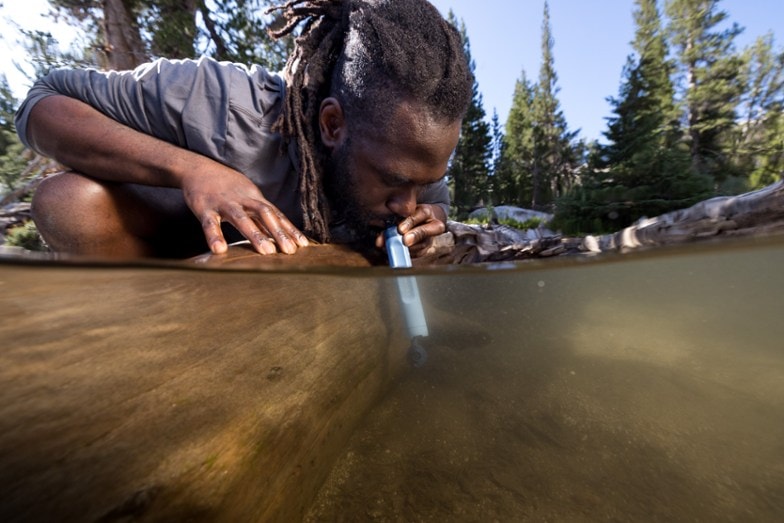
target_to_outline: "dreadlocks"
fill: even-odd
[[[367,126],[382,127],[396,107],[390,100],[409,101],[427,111],[430,116],[446,122],[453,122],[462,118],[470,101],[473,81],[458,33],[427,0],[291,0],[266,12],[280,12],[279,27],[270,31],[271,37],[280,38],[290,34],[304,22],[285,70],[288,80],[284,110],[275,126],[287,144],[295,139],[299,153],[299,186],[305,233],[321,241],[329,240],[329,208],[323,185],[323,170],[327,153],[318,135],[318,120],[321,101],[328,96],[334,96],[342,106],[349,129],[353,131]]]

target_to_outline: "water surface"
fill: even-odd
[[[416,273],[431,335],[421,341],[428,355],[422,367],[408,365],[395,278],[390,269],[200,270],[178,266],[89,266],[0,264],[0,517],[3,521],[188,520],[211,521],[539,521],[621,520],[646,521],[779,521],[784,511],[784,241],[754,241],[624,256],[556,259],[518,265],[434,268]]]

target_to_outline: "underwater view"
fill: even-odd
[[[358,520],[415,521],[733,520],[776,521],[784,511],[784,308],[784,248],[780,245],[761,249],[714,251],[595,264],[505,271],[498,273],[418,278],[431,321],[427,363],[403,375],[389,395],[367,416],[308,514],[308,521]]]
[[[635,254],[499,265],[426,268],[415,272],[429,331],[417,359],[410,358],[394,274],[386,268],[256,272],[184,269],[180,267],[88,267],[7,263],[0,265],[0,487],[0,515],[4,521],[169,520],[443,521],[640,520],[777,521],[784,510],[784,274],[784,242],[766,240]]]

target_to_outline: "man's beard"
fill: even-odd
[[[379,217],[363,207],[360,202],[360,189],[356,182],[356,177],[351,157],[351,142],[348,138],[340,147],[334,150],[327,160],[325,175],[325,189],[333,216],[330,225],[333,241],[367,244],[374,244],[376,238],[383,228],[371,225],[370,221],[377,221]]]

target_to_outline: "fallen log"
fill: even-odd
[[[143,518],[147,521],[219,520],[232,521],[298,521],[357,423],[407,365],[405,359],[409,340],[404,339],[392,280],[259,271],[199,270],[194,262],[167,266],[83,266],[46,263],[43,267],[6,259],[1,262],[0,394],[0,521],[109,521]],[[321,262],[366,264],[357,255],[326,247],[302,250]],[[227,265],[248,254],[243,250],[212,263]],[[266,263],[274,258],[252,256]]]
[[[358,251],[347,245],[338,244],[320,245],[312,245],[306,248],[298,250],[295,255],[290,255],[279,253],[271,255],[261,255],[256,252],[248,241],[242,241],[230,245],[228,252],[219,255],[208,253],[192,258],[189,262],[202,267],[229,269],[276,270],[282,269],[295,270],[310,270],[316,267],[365,267],[384,264],[385,260],[381,253],[367,253]]]
[[[687,243],[722,237],[735,237],[784,233],[784,180],[758,190],[736,196],[714,198],[700,202],[689,208],[672,212],[653,218],[643,218],[633,225],[615,233],[597,237],[589,236],[582,241],[581,250],[592,252],[602,252],[615,251],[626,252],[640,248]]]
[[[691,207],[652,218],[643,218],[633,225],[614,233],[599,236],[567,237],[544,230],[535,239],[530,239],[530,234],[504,225],[471,225],[450,221],[447,225],[448,232],[437,239],[418,264],[452,264],[512,261],[567,255],[613,252],[628,252],[641,249],[727,238],[784,234],[784,180],[762,189],[736,196],[715,198],[698,203]]]

